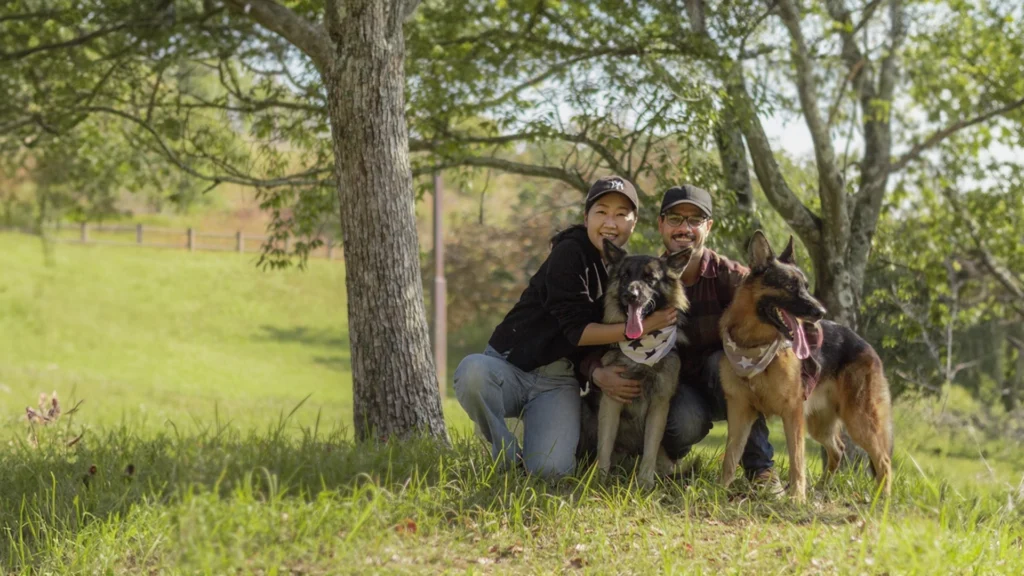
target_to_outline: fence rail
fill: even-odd
[[[46,227],[55,241],[70,243],[121,246],[137,246],[204,251],[255,253],[264,243],[272,241],[272,237],[266,235],[246,233],[240,230],[231,232],[217,231],[203,232],[191,227],[182,229],[137,224],[133,226],[83,223],[77,225],[55,224]],[[309,252],[310,258],[341,259],[342,253],[332,237],[321,237],[323,245]],[[291,237],[278,246],[286,252],[291,252]],[[0,230],[35,233],[23,228],[10,228],[0,227]],[[179,242],[166,242],[168,236],[181,238]],[[148,241],[153,236],[160,236],[160,242]]]

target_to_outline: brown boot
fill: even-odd
[[[783,496],[785,492],[778,477],[773,468],[767,468],[756,473],[750,480],[751,491],[754,492],[776,498]]]

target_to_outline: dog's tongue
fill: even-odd
[[[627,319],[625,335],[629,339],[634,340],[642,337],[643,333],[642,312],[642,308],[636,305],[629,305],[627,313]]]
[[[782,311],[783,318],[787,326],[794,335],[793,349],[797,357],[802,360],[810,357],[810,349],[807,340],[802,321],[793,317],[784,311]]]

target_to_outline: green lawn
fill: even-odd
[[[0,414],[5,424],[22,423],[25,405],[36,405],[38,393],[56,391],[66,405],[72,398],[84,401],[77,418],[82,424],[105,425],[124,421],[157,430],[171,421],[180,426],[212,421],[215,415],[244,429],[264,425],[311,396],[293,420],[298,424],[314,422],[320,410],[323,426],[351,428],[351,380],[343,264],[313,259],[306,270],[262,271],[254,266],[256,256],[147,248],[57,244],[54,266],[45,265],[38,238],[0,233]],[[466,420],[452,399],[444,406],[453,426],[465,428]]]
[[[930,426],[936,410],[978,410],[956,395],[949,403],[924,400],[897,406],[896,480],[891,501],[872,500],[872,482],[862,474],[842,474],[830,488],[813,487],[807,506],[747,494],[743,480],[731,494],[716,485],[724,428],[719,424],[695,455],[698,471],[693,479],[640,491],[623,474],[603,482],[586,470],[556,484],[494,471],[456,403],[449,399],[444,406],[455,442],[451,449],[427,442],[381,445],[352,445],[349,359],[342,264],[314,260],[307,271],[260,272],[249,256],[121,247],[57,246],[55,266],[45,266],[38,239],[0,233],[0,439],[0,573],[87,574],[592,573],[1024,574],[1024,462],[1018,445],[974,432]],[[23,409],[56,390],[67,410],[73,398],[85,401],[76,414],[31,432]],[[786,471],[784,443],[776,422],[772,432],[782,473]],[[816,483],[821,464],[811,443],[810,480]]]

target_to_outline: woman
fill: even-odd
[[[606,238],[621,247],[627,242],[636,225],[638,201],[634,187],[622,177],[609,176],[596,181],[586,196],[584,222],[554,236],[550,255],[529,282],[520,299],[495,330],[484,353],[465,357],[453,375],[457,399],[492,446],[492,456],[506,466],[521,462],[529,473],[559,477],[573,472],[580,425],[580,392],[575,370],[587,347],[611,344],[626,340],[624,324],[601,324],[603,289],[608,279],[602,244]],[[656,311],[644,325],[645,334],[675,324],[675,309]],[[505,418],[523,417],[523,449],[505,423]]]

